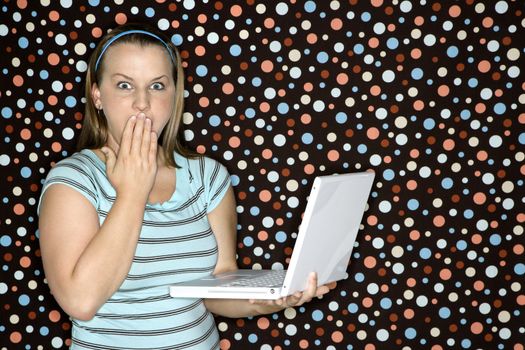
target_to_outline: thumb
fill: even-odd
[[[113,172],[114,167],[116,162],[116,155],[114,151],[110,148],[106,146],[105,146],[101,148],[102,153],[105,155],[106,163],[106,171],[108,174]]]

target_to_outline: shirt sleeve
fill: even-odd
[[[88,168],[81,162],[76,159],[69,158],[57,163],[49,172],[44,182],[37,209],[37,212],[40,213],[40,205],[44,194],[47,189],[53,185],[58,184],[65,185],[75,190],[85,197],[96,209],[98,206],[98,198],[94,180],[92,175]]]
[[[225,195],[231,183],[230,176],[225,166],[218,162],[210,158],[204,157],[204,174],[203,181],[205,189],[205,195],[208,213],[217,207]]]

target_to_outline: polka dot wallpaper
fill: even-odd
[[[149,21],[167,33],[182,52],[186,74],[185,136],[190,146],[222,161],[232,174],[239,212],[238,259],[241,268],[280,268],[288,263],[308,191],[315,175],[374,169],[377,177],[349,269],[349,279],[339,283],[326,298],[276,314],[248,319],[217,318],[222,349],[433,349],[525,349],[525,241],[524,237],[525,119],[525,8],[522,0],[476,0],[206,1],[2,0],[0,8],[0,349],[63,349],[70,344],[70,321],[57,305],[47,287],[39,253],[36,206],[44,176],[55,162],[73,153],[83,116],[83,87],[87,58],[103,33],[115,25],[132,21]]]

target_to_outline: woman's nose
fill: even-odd
[[[133,108],[138,111],[145,111],[149,109],[150,105],[150,97],[148,91],[139,90],[138,89],[134,95]]]

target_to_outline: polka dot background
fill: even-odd
[[[46,285],[39,253],[36,208],[43,178],[53,164],[73,152],[83,116],[82,86],[88,57],[101,36],[114,25],[137,20],[153,22],[181,48],[186,74],[185,135],[190,146],[222,161],[231,172],[238,202],[239,224],[238,251],[241,268],[281,268],[288,263],[307,194],[315,175],[374,169],[377,177],[349,269],[349,280],[338,283],[329,296],[293,310],[249,319],[217,318],[223,349],[460,349],[525,349],[525,269],[524,210],[525,140],[525,18],[522,0],[478,0],[212,1],[50,1],[4,0],[0,5],[0,309],[0,349],[61,349],[70,345],[70,321],[55,302]]]

